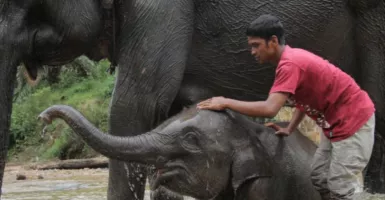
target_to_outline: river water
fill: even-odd
[[[47,170],[43,171],[31,170],[24,170],[20,167],[7,167],[4,177],[2,200],[86,200],[105,200],[106,198],[108,175],[108,169],[92,169],[70,170]],[[361,199],[376,200],[385,199],[385,196],[377,195],[374,196],[370,195],[366,195],[366,197]],[[16,174],[24,174],[28,178],[25,180],[16,180]],[[145,196],[145,200],[149,200],[149,190],[146,190]],[[184,200],[193,200],[188,197]]]
[[[5,173],[2,191],[3,191],[2,200],[52,200],[66,199],[76,200],[85,199],[102,200],[106,199],[108,171],[107,169],[93,169],[71,170],[47,170],[43,171],[33,170],[24,170],[19,167],[8,168]],[[26,176],[27,180],[16,180],[16,174],[22,174]]]
[[[70,170],[46,170],[42,171],[34,170],[24,170],[22,167],[17,166],[13,167],[6,167],[4,178],[2,200],[87,200],[106,200],[108,177],[108,169],[92,169]],[[26,176],[27,180],[16,180],[17,174],[22,174]],[[149,189],[148,185],[145,194],[145,200],[150,200],[150,195]],[[189,197],[186,197],[185,200],[193,200]]]

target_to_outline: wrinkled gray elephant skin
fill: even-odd
[[[118,66],[116,81],[110,108],[109,134],[119,136],[133,136],[150,131],[162,122],[187,106],[209,97],[219,95],[242,100],[260,100],[265,99],[274,77],[274,67],[265,65],[259,66],[250,54],[245,33],[246,28],[250,22],[262,14],[270,13],[282,20],[286,30],[286,39],[291,46],[305,48],[322,56],[352,75],[369,94],[376,104],[376,141],[372,158],[367,169],[366,188],[374,192],[385,192],[385,101],[385,14],[385,0],[253,0],[162,0],[66,0],[58,1],[36,0],[0,0],[0,181],[2,180],[8,142],[13,90],[17,65],[23,61],[32,79],[36,77],[38,67],[42,65],[58,65],[66,63],[83,54],[95,60],[107,58]],[[147,170],[146,166],[133,163],[110,159],[108,194],[108,200],[135,199],[143,199]]]
[[[298,200],[321,199],[318,193],[313,187],[310,180],[310,165],[317,146],[310,140],[297,131],[288,137],[275,136],[274,130],[252,121],[251,119],[232,111],[218,112],[202,110],[198,110],[194,107],[183,111],[160,125],[150,132],[131,137],[112,136],[102,132],[95,127],[80,113],[71,107],[63,105],[55,105],[42,112],[39,117],[46,123],[50,124],[55,118],[61,118],[95,150],[110,158],[126,161],[132,161],[154,165],[156,173],[151,185],[153,189],[163,188],[199,199],[258,199],[281,200],[294,199]]]

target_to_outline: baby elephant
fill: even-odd
[[[80,113],[71,107],[63,105],[55,105],[42,112],[39,117],[46,123],[51,123],[54,118],[61,118],[93,149],[110,158],[147,164],[155,168],[154,178],[151,183],[152,189],[161,189],[200,199],[234,199],[267,200],[316,200],[321,199],[317,191],[313,188],[310,178],[312,156],[315,152],[317,145],[297,131],[286,137],[275,136],[273,129],[261,125],[238,113],[229,110],[221,112],[205,110],[199,110],[194,107],[185,110],[166,121],[150,132],[139,134],[133,137],[118,137],[103,133],[95,127]]]

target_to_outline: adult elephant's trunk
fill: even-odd
[[[159,134],[149,132],[135,137],[122,137],[109,135],[102,132],[93,125],[79,112],[70,106],[62,105],[56,105],[48,108],[39,115],[39,118],[43,120],[45,123],[49,124],[56,118],[62,118],[76,133],[80,135],[87,144],[95,150],[109,158],[124,160],[128,160],[142,163],[155,164],[156,160],[158,157],[160,149],[156,141],[159,142],[161,135]]]

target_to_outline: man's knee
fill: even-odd
[[[319,179],[319,173],[315,170],[314,169],[313,167],[310,176],[311,174],[311,180],[313,184],[317,183],[317,182]]]
[[[355,189],[353,188],[352,188],[349,190],[343,191],[335,189],[330,189],[330,199],[333,200],[353,200],[354,198],[355,193]]]
[[[330,156],[330,151],[328,150],[324,150],[319,148],[315,154],[311,166],[311,172],[310,176],[312,184],[314,185],[317,190],[323,189],[327,187],[327,179],[330,163],[330,159],[329,154]]]
[[[337,160],[333,160],[331,165],[330,172],[328,178],[328,187],[333,198],[331,199],[335,199],[348,200],[353,199],[354,194],[362,192],[363,187],[362,176],[362,172],[363,168],[358,164],[349,163],[345,162],[341,162]],[[345,159],[341,161],[346,161]]]

